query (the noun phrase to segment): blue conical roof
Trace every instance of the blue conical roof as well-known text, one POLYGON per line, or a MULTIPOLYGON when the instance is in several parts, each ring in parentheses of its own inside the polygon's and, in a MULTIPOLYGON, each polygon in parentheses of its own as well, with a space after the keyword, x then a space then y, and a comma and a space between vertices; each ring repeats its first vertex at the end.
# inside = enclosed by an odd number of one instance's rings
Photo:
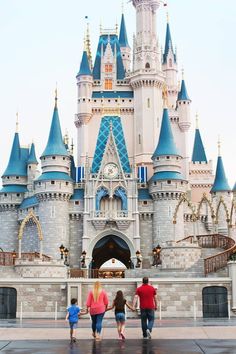
POLYGON ((8 164, 6 169, 3 175, 3 177, 8 176, 25 176, 27 175, 26 166, 26 158, 28 158, 27 153, 25 154, 25 150, 20 148, 19 135, 17 131, 14 136, 11 152, 8 164))
POLYGON ((35 146, 33 142, 31 145, 29 156, 27 163, 30 164, 38 164, 37 157, 36 159, 35 146))
POLYGON ((165 46, 165 47, 163 55, 163 63, 165 63, 167 62, 167 58, 169 51, 170 50, 171 50, 174 56, 175 63, 176 61, 176 55, 174 53, 172 41, 170 29, 169 23, 167 23, 166 31, 165 46))
POLYGON ((128 39, 127 34, 125 22, 124 14, 122 14, 121 21, 120 29, 119 40, 120 47, 129 47, 128 39))
POLYGON ((174 155, 181 156, 178 152, 175 144, 171 127, 167 108, 164 108, 163 112, 162 123, 160 132, 159 141, 155 151, 152 157, 152 159, 153 159, 158 156, 169 155, 174 155))
POLYGON ((91 69, 90 69, 88 57, 87 52, 88 51, 84 51, 83 54, 80 66, 80 69, 77 75, 77 76, 82 75, 92 75, 91 69))
POLYGON ((192 162, 203 162, 207 163, 207 160, 204 147, 202 141, 199 129, 197 128, 195 131, 194 145, 193 148, 192 158, 192 162))
POLYGON ((54 111, 52 119, 50 131, 48 140, 47 145, 41 157, 41 158, 46 156, 55 155, 69 156, 63 141, 61 130, 59 118, 57 105, 55 103, 54 111))
POLYGON ((190 102, 190 99, 188 95, 186 87, 185 80, 183 79, 181 83, 181 89, 178 94, 178 99, 176 100, 180 101, 182 100, 184 101, 189 100, 190 102))
POLYGON ((223 163, 222 157, 220 156, 218 156, 216 172, 214 183, 211 190, 211 193, 215 192, 226 191, 230 191, 230 188, 226 177, 224 168, 223 163))

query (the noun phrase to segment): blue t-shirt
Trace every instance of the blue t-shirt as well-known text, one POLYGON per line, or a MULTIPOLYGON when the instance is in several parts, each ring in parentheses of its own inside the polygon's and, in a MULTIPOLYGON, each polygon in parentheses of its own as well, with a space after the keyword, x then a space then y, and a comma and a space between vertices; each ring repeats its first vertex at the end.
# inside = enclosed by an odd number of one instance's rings
POLYGON ((71 305, 71 306, 67 308, 68 313, 69 311, 69 316, 68 318, 69 322, 78 322, 78 314, 80 313, 80 309, 79 307, 75 305, 71 305))

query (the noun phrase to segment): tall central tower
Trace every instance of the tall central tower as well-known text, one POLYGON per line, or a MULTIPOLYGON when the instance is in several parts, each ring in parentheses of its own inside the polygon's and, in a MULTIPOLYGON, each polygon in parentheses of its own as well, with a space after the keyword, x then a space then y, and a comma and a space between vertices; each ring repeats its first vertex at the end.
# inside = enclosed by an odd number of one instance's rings
POLYGON ((134 92, 134 154, 137 165, 141 165, 148 166, 149 176, 151 172, 151 158, 159 133, 161 119, 163 106, 162 97, 162 91, 164 80, 164 75, 161 68, 161 55, 156 32, 156 12, 160 4, 160 0, 133 0, 133 5, 136 10, 136 34, 134 38, 133 67, 133 71, 130 77, 130 82, 134 92))

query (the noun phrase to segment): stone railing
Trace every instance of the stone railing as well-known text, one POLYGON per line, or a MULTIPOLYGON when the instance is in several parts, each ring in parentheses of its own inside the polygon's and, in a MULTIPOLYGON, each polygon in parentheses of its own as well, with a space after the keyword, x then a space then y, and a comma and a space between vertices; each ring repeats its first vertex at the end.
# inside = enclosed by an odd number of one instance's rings
POLYGON ((113 219, 119 219, 128 218, 129 216, 129 212, 125 210, 109 211, 102 211, 98 210, 100 211, 94 211, 93 213, 93 217, 96 218, 113 219))
MULTIPOLYGON (((197 235, 196 238, 200 247, 205 248, 221 248, 225 250, 212 256, 208 257, 204 259, 204 267, 205 275, 210 274, 208 273, 214 272, 227 266, 227 262, 228 262, 232 254, 236 253, 236 244, 234 240, 230 237, 218 234, 212 234, 208 235, 197 235)), ((194 241, 194 236, 189 236, 177 242, 186 241, 193 243, 194 241)))
MULTIPOLYGON (((19 259, 19 254, 14 252, 0 252, 0 266, 12 266, 16 263, 14 262, 19 259)), ((32 252, 34 253, 21 253, 21 260, 25 260, 32 261, 36 259, 40 259, 40 253, 36 252, 32 252)), ((42 255, 41 260, 44 261, 50 261, 51 259, 52 258, 46 255, 42 255)))

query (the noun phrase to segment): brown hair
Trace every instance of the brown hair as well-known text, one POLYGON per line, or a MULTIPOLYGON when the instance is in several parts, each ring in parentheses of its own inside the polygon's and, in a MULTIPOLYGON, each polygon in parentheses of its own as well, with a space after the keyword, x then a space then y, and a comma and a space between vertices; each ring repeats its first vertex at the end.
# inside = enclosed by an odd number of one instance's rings
POLYGON ((115 307, 120 308, 122 308, 124 305, 125 300, 124 297, 123 293, 120 289, 118 292, 117 290, 116 296, 114 300, 114 303, 115 307))

